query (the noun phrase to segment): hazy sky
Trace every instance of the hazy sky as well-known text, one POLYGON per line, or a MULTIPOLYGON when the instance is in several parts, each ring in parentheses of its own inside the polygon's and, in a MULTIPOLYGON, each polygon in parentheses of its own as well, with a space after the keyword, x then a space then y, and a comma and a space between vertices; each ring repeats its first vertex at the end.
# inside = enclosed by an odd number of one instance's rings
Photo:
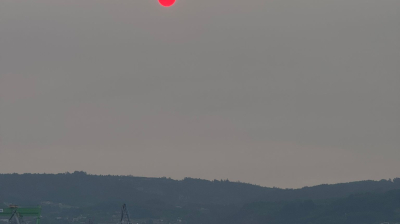
POLYGON ((155 0, 0 0, 0 173, 27 172, 53 173, 80 170, 95 174, 113 174, 178 178, 189 177, 249 182, 266 186, 291 187, 358 180, 400 177, 400 0, 178 0, 172 8, 161 8, 155 0))

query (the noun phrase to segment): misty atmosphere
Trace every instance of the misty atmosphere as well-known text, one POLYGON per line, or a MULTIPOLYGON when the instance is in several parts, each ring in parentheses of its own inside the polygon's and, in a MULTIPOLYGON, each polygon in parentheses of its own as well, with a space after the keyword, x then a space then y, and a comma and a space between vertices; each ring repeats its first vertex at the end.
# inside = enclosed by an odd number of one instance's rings
POLYGON ((28 0, 0 0, 0 224, 351 224, 400 224, 400 0, 28 0))

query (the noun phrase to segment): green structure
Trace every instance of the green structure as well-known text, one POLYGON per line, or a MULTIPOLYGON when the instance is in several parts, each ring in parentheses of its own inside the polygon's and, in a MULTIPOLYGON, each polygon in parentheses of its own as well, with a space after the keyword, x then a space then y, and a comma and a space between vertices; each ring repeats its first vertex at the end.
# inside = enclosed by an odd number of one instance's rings
POLYGON ((22 224, 23 220, 23 217, 36 217, 36 224, 40 224, 41 211, 41 207, 25 207, 27 208, 14 206, 10 206, 7 208, 0 208, 0 217, 8 217, 10 222, 14 217, 18 224, 22 224))

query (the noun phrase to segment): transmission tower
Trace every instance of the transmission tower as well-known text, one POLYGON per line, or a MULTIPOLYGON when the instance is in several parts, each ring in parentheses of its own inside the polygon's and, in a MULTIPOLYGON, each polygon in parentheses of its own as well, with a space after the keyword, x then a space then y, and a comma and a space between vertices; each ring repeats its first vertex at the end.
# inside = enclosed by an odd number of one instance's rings
POLYGON ((9 220, 9 223, 23 224, 25 223, 23 218, 26 217, 30 217, 36 219, 36 224, 40 224, 41 211, 41 207, 21 208, 16 205, 9 205, 9 207, 7 208, 0 208, 0 217, 4 216, 9 217, 8 222, 9 220))
POLYGON ((129 214, 127 209, 126 204, 123 204, 121 210, 121 216, 119 224, 132 224, 131 220, 130 222, 129 214), (124 222, 124 217, 128 218, 127 219, 127 222, 124 222))
POLYGON ((11 216, 8 221, 9 223, 10 224, 12 223, 12 220, 14 217, 17 224, 21 224, 23 223, 23 219, 22 215, 19 214, 16 209, 12 212, 11 216))

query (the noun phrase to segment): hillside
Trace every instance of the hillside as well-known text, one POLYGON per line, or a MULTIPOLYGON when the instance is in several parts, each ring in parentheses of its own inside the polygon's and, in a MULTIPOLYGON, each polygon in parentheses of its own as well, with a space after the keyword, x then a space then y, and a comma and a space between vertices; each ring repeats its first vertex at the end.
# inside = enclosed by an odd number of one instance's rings
MULTIPOLYGON (((329 203, 353 194, 367 193, 381 194, 396 189, 400 189, 400 179, 375 181, 365 181, 328 185, 322 185, 297 189, 284 189, 263 187, 244 183, 232 182, 225 180, 216 180, 212 181, 188 178, 181 180, 175 180, 168 178, 151 178, 127 176, 113 176, 89 175, 84 172, 73 172, 75 173, 52 174, 0 174, 0 203, 13 203, 21 205, 43 205, 44 222, 53 223, 51 220, 55 217, 71 217, 81 215, 91 216, 95 221, 106 220, 111 223, 115 221, 108 218, 117 213, 122 203, 128 203, 131 215, 135 219, 157 219, 176 220, 180 218, 191 223, 218 223, 226 221, 223 217, 236 217, 232 214, 243 214, 241 218, 248 220, 247 213, 242 211, 256 202, 265 203, 260 207, 272 207, 267 213, 279 209, 286 203, 292 201, 307 201, 314 203, 329 203)), ((67 219, 63 219, 65 223, 70 223, 67 219)))
POLYGON ((383 192, 394 189, 400 189, 400 179, 375 181, 365 181, 308 187, 297 189, 284 189, 263 187, 244 183, 232 182, 225 180, 216 180, 212 181, 188 178, 181 180, 175 180, 167 178, 152 178, 125 176, 110 176, 88 175, 84 172, 73 172, 75 173, 51 174, 0 174, 0 196, 1 200, 10 202, 36 204, 42 201, 51 201, 78 206, 85 206, 94 205, 101 202, 118 201, 129 201, 140 203, 151 200, 160 200, 170 204, 179 205, 184 205, 189 203, 240 204, 256 200, 273 201, 303 199, 320 199, 344 197, 354 193, 371 192, 383 192))
POLYGON ((219 223, 239 224, 248 222, 255 223, 286 224, 286 223, 309 224, 364 224, 385 223, 383 222, 396 223, 400 222, 400 190, 395 190, 383 193, 366 193, 354 194, 348 197, 330 202, 315 202, 311 200, 274 203, 268 202, 257 202, 246 204, 237 212, 219 223))

